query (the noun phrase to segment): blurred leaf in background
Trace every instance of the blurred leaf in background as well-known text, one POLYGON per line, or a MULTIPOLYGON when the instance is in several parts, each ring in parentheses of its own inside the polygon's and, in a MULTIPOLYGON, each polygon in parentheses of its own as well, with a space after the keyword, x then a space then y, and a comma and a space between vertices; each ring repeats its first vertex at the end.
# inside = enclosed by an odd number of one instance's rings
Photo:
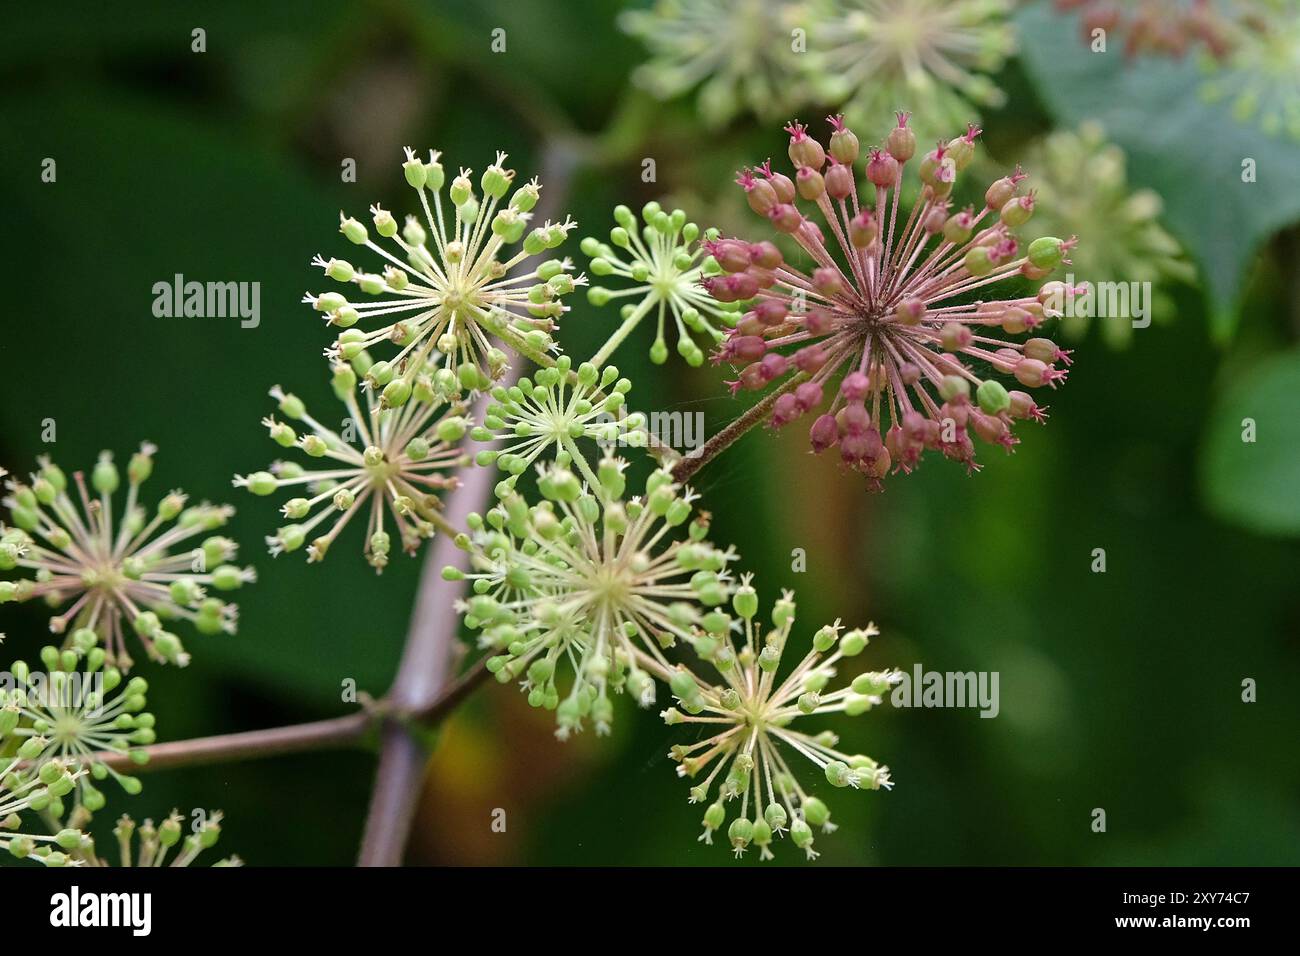
POLYGON ((1264 360, 1230 388, 1209 419, 1202 463, 1202 480, 1209 505, 1221 517, 1263 534, 1300 534, 1300 352, 1293 351, 1264 360))
POLYGON ((1261 244, 1281 227, 1300 219, 1300 165, 1296 161, 1296 143, 1284 135, 1271 135, 1253 124, 1243 123, 1226 104, 1209 102, 1197 93, 1202 76, 1194 59, 1127 58, 1119 43, 1097 53, 1080 40, 1076 20, 1053 12, 1049 3, 1028 5, 1017 14, 1023 61, 1050 113, 1063 124, 1072 125, 1088 119, 1100 121, 1108 137, 1127 152, 1129 178, 1137 185, 1153 189, 1164 199, 1168 226, 1199 263, 1209 294, 1211 328, 1219 342, 1231 336, 1239 321, 1242 289, 1261 244))

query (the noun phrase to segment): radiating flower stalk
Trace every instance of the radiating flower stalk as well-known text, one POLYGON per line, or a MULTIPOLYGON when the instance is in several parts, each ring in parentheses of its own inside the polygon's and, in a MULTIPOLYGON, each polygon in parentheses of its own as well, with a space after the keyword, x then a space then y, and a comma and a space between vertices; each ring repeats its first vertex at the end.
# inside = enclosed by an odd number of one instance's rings
POLYGON ((77 778, 70 808, 58 797, 45 810, 53 818, 63 818, 67 808, 78 818, 103 808, 106 797, 94 784, 111 779, 128 794, 139 794, 142 785, 138 778, 120 772, 103 761, 104 754, 120 754, 139 766, 148 762, 147 746, 155 741, 154 718, 146 709, 148 684, 143 677, 125 678, 119 669, 105 666, 105 651, 93 647, 82 660, 74 651, 45 647, 41 653, 43 672, 33 672, 24 661, 14 662, 8 673, 10 687, 0 686, 0 731, 17 743, 16 754, 39 777, 45 764, 89 771, 77 778))
POLYGON ((574 276, 568 259, 549 259, 524 272, 518 266, 562 244, 575 224, 570 220, 529 227, 542 188, 536 180, 512 189, 516 171, 505 168, 504 152, 481 174, 476 195, 471 170, 462 168, 449 182, 436 150, 424 161, 408 149, 403 172, 419 198, 423 219, 409 215, 401 227, 391 213, 376 205, 371 208, 373 232, 390 246, 381 245, 361 221, 341 215, 340 231, 349 241, 373 253, 375 272, 366 272, 346 260, 318 257, 314 262, 330 278, 354 288, 349 297, 337 292, 307 295, 304 300, 324 315, 328 325, 342 330, 326 355, 350 361, 365 350, 385 344, 398 350, 393 357, 380 360, 395 396, 414 388, 416 376, 427 368, 439 396, 446 399, 486 388, 503 375, 509 363, 508 350, 538 360, 555 347, 551 333, 567 308, 562 299, 587 280, 574 276))
POLYGON ((305 468, 297 462, 277 461, 268 470, 235 477, 234 484, 262 497, 287 489, 302 492, 284 503, 280 513, 291 522, 266 539, 272 556, 306 547, 308 562, 322 561, 339 535, 359 515, 365 514, 364 558, 379 573, 388 565, 394 532, 403 550, 412 555, 439 529, 454 532, 443 519, 440 493, 458 485, 457 471, 469 462, 469 456, 457 446, 469 428, 463 404, 445 402, 429 373, 412 364, 413 386, 401 392, 401 402, 393 407, 391 386, 400 380, 375 377, 373 366, 365 377, 370 394, 364 412, 357 398, 358 375, 350 365, 339 361, 333 368, 332 386, 348 415, 337 432, 310 415, 303 400, 276 387, 270 391, 286 421, 270 416, 263 420, 272 440, 283 448, 296 448, 308 458, 320 460, 323 467, 305 468))
POLYGON ((859 141, 839 116, 828 118, 833 129, 828 150, 797 122, 788 127, 794 178, 764 166, 743 170, 738 179, 752 209, 797 246, 808 267, 791 262, 772 241, 718 240, 710 250, 726 274, 702 281, 716 299, 750 305, 715 357, 739 367, 734 390, 763 390, 780 382, 769 421, 779 427, 821 408, 810 429, 810 446, 818 453, 837 446, 842 463, 865 474, 874 489, 891 470, 912 471, 926 450, 935 450, 976 470, 974 438, 1012 450, 1016 420, 1043 418, 1043 411, 1027 391, 1007 389, 997 378, 976 373, 974 362, 1029 389, 1055 387, 1065 378, 1069 355, 1037 332, 1074 291, 1060 282, 1042 282, 1063 263, 1078 240, 1041 237, 1023 247, 1015 233, 1035 212, 1035 194, 1021 192, 1022 171, 997 180, 987 188, 981 208, 951 209, 952 185, 975 151, 976 127, 920 156, 917 172, 923 187, 918 201, 900 216, 899 188, 907 163, 919 153, 907 113, 900 113, 884 144, 860 157, 859 141), (1015 292, 992 298, 993 286, 1008 280, 1015 292), (859 183, 853 165, 862 158, 866 181, 859 183), (1011 337, 1032 333, 1025 342, 989 334, 999 330, 1011 337))
POLYGON ((40 654, 45 670, 34 672, 21 660, 0 676, 0 849, 18 859, 30 859, 49 866, 80 865, 87 838, 80 829, 107 800, 95 783, 111 778, 128 794, 140 793, 140 780, 114 770, 101 759, 104 752, 126 755, 137 766, 148 761, 143 747, 154 741, 153 716, 145 711, 147 684, 141 677, 126 680, 118 669, 104 667, 105 653, 101 647, 89 650, 82 661, 74 651, 45 647, 40 654))
MULTIPOLYGON (((123 816, 114 830, 119 855, 116 865, 98 855, 90 827, 95 814, 105 807, 108 798, 95 784, 111 779, 127 794, 136 795, 143 789, 139 778, 121 773, 103 759, 105 754, 120 754, 139 767, 149 762, 146 747, 155 740, 153 715, 146 711, 148 686, 142 677, 125 678, 117 669, 104 666, 105 652, 93 647, 82 660, 74 651, 45 647, 40 654, 43 671, 34 671, 21 661, 13 663, 0 682, 0 849, 14 858, 55 866, 188 866, 218 841, 221 817, 220 812, 199 813, 187 836, 182 831, 183 818, 175 811, 156 828, 150 819, 138 828, 129 816, 123 816)), ((214 865, 241 865, 233 856, 214 865)))
POLYGON ((235 511, 227 505, 187 505, 187 497, 179 491, 169 492, 150 513, 140 501, 140 488, 153 472, 155 447, 145 442, 126 468, 127 492, 120 514, 115 515, 113 497, 121 487, 121 473, 109 452, 102 452, 87 482, 82 471, 73 473, 71 485, 63 471, 46 457, 27 483, 9 480, 4 500, 14 527, 0 527, 0 571, 23 569, 33 572, 34 578, 0 582, 0 603, 38 598, 60 611, 50 618, 50 632, 66 636, 64 646, 81 654, 102 646, 107 665, 127 671, 133 663, 125 645, 132 632, 152 661, 184 665, 190 660, 178 636, 164 627, 174 621, 187 620, 202 634, 235 633, 238 607, 213 596, 209 590, 230 591, 257 580, 254 568, 232 565, 238 547, 230 538, 210 534, 224 525, 235 511))
POLYGON ((487 665, 501 683, 519 679, 532 705, 556 711, 557 736, 564 740, 592 720, 598 734, 608 733, 614 715, 610 693, 625 691, 644 707, 655 699, 653 672, 665 673, 670 666, 664 651, 680 641, 692 641, 695 628, 729 598, 732 588, 729 566, 736 556, 707 543, 708 515, 693 516, 695 495, 659 470, 650 476, 641 495, 625 501, 624 461, 607 457, 597 464, 596 484, 588 484, 563 465, 542 466, 539 476, 540 502, 532 505, 510 487, 501 488, 502 501, 484 516, 471 516, 471 530, 456 541, 471 557, 468 575, 451 566, 443 572, 449 579, 469 578, 474 594, 461 606, 469 626, 480 631, 480 644, 494 652, 487 665))
MULTIPOLYGON (((178 811, 174 810, 157 825, 147 817, 141 825, 127 814, 118 819, 112 831, 116 857, 100 856, 93 838, 87 835, 73 854, 83 865, 99 867, 111 866, 148 868, 169 867, 188 867, 195 864, 205 852, 213 849, 219 840, 223 815, 220 811, 195 811, 189 823, 178 811)), ((213 867, 236 867, 244 865, 238 856, 230 856, 212 863, 213 867)))
POLYGON ((892 787, 888 768, 867 756, 842 752, 834 732, 801 730, 802 718, 833 714, 860 715, 879 705, 888 689, 902 677, 897 670, 861 673, 847 686, 828 691, 841 661, 858 656, 878 632, 874 625, 844 632, 839 620, 816 631, 806 652, 792 669, 781 669, 797 614, 792 592, 786 591, 773 606, 769 629, 758 618, 759 598, 746 575, 731 601, 739 633, 729 618, 691 640, 698 657, 717 675, 706 678, 681 665, 671 674, 670 685, 677 704, 661 714, 666 724, 698 733, 693 743, 674 745, 669 755, 676 763, 679 776, 699 781, 690 788, 690 803, 707 803, 700 840, 709 843, 726 822, 729 804, 737 810, 725 834, 738 858, 752 845, 764 860, 773 858, 771 844, 788 830, 790 842, 810 859, 816 858, 814 827, 831 833, 830 809, 795 770, 806 760, 831 787, 878 790, 892 787))
POLYGON ((32 860, 48 866, 63 866, 73 862, 66 851, 80 843, 81 834, 67 827, 51 834, 35 822, 39 814, 74 791, 78 781, 86 772, 61 761, 48 761, 35 771, 15 752, 20 741, 6 727, 16 723, 12 709, 0 708, 0 852, 20 860, 32 860))
POLYGON ((574 374, 570 357, 561 355, 555 366, 538 370, 532 379, 524 377, 515 386, 494 388, 481 425, 473 427, 470 437, 476 442, 495 443, 500 446, 481 451, 474 457, 478 466, 496 465, 513 478, 523 474, 544 454, 563 464, 575 463, 593 487, 599 482, 578 442, 590 439, 605 448, 646 446, 645 415, 626 411, 626 396, 632 387, 629 379, 619 377, 617 367, 582 363, 574 374))
POLYGON ((656 330, 649 355, 656 364, 665 363, 669 354, 665 333, 668 317, 672 318, 678 354, 691 366, 702 366, 705 356, 697 337, 710 349, 723 339, 726 329, 735 324, 736 306, 719 303, 704 292, 699 280, 721 272, 704 244, 717 238, 717 230, 707 230, 702 237, 699 226, 689 221, 680 208, 667 213, 656 201, 645 204, 641 214, 645 224, 639 231, 632 211, 622 204, 614 209, 615 226, 610 232, 610 245, 588 236, 581 244, 582 251, 591 258, 591 270, 594 277, 618 277, 636 284, 615 289, 595 285, 588 290, 588 300, 599 307, 618 299, 632 299, 620 308, 622 323, 590 360, 599 368, 647 316, 654 315, 656 330))

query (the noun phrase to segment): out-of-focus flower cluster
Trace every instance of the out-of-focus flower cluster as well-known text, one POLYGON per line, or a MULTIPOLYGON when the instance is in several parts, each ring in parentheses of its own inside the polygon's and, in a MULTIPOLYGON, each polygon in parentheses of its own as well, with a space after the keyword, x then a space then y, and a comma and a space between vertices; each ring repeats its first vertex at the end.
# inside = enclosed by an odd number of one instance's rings
POLYGON ((805 3, 729 2, 722 0, 662 0, 649 10, 624 13, 623 27, 643 40, 653 56, 635 74, 657 97, 669 98, 699 87, 698 107, 706 122, 719 125, 746 108, 767 122, 813 104, 842 107, 851 120, 863 129, 906 102, 937 131, 976 119, 979 107, 1001 104, 1004 97, 991 78, 1015 50, 1017 40, 1009 18, 1012 0, 814 0, 805 3))
MULTIPOLYGON (((1092 43, 1100 34, 1122 39, 1125 55, 1154 54, 1181 57, 1191 50, 1201 48, 1219 59, 1226 56, 1231 44, 1232 21, 1222 8, 1226 5, 1212 0, 1137 0, 1121 3, 1110 0, 1053 0, 1057 11, 1078 13, 1080 31, 1084 42, 1092 43)), ((1230 0, 1226 6, 1241 7, 1241 0, 1230 0)))
POLYGON ((1098 37, 1112 35, 1121 39, 1126 56, 1159 55, 1178 57, 1196 53, 1207 76, 1200 92, 1207 101, 1227 103, 1239 123, 1255 123, 1268 134, 1300 140, 1300 3, 1295 0, 1138 0, 1132 3, 1118 3, 1113 0, 1055 0, 1058 11, 1078 11, 1083 42, 1094 44, 1098 37))
POLYGON ((1210 101, 1227 103, 1237 121, 1257 124, 1265 133, 1300 141, 1300 3, 1295 0, 1244 0, 1233 24, 1232 38, 1226 54, 1207 65, 1208 76, 1201 88, 1202 95, 1210 101))
POLYGON ((789 2, 785 0, 658 0, 649 10, 627 10, 619 17, 622 28, 644 42, 652 57, 633 72, 634 79, 658 98, 667 99, 698 89, 695 106, 706 123, 716 126, 727 122, 744 109, 772 120, 802 105, 810 95, 805 74, 809 32, 828 7, 828 0, 789 2))

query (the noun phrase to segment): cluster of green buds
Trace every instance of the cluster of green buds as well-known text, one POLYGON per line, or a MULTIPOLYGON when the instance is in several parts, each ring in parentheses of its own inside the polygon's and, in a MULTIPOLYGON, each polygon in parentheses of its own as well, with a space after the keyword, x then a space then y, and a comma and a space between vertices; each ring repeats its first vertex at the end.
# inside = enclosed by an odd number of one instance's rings
POLYGON ((644 226, 639 229, 633 212, 623 204, 614 208, 615 227, 611 230, 609 244, 587 236, 580 247, 589 258, 592 276, 621 278, 635 284, 615 289, 596 285, 587 290, 590 303, 601 307, 615 300, 627 300, 620 309, 622 323, 591 360, 599 367, 648 315, 655 315, 656 333, 650 351, 651 360, 662 365, 670 354, 664 333, 667 319, 672 316, 678 353, 690 366, 702 366, 706 353, 696 341, 697 336, 709 350, 722 341, 726 330, 734 325, 739 311, 735 303, 719 303, 700 288, 700 279, 722 272, 708 248, 719 237, 716 228, 703 232, 680 208, 667 213, 657 202, 649 202, 641 209, 644 226))
POLYGON ((140 488, 153 472, 155 447, 145 442, 126 466, 127 496, 116 521, 113 498, 123 482, 110 452, 102 452, 87 482, 82 472, 74 472, 71 486, 63 470, 44 457, 28 483, 9 481, 3 503, 9 510, 13 527, 0 526, 0 572, 21 568, 33 572, 33 578, 0 582, 0 603, 40 598, 59 611, 49 620, 52 633, 66 635, 64 646, 82 655, 102 646, 108 664, 126 671, 133 664, 125 646, 128 632, 134 633, 152 661, 184 665, 190 660, 178 636, 165 626, 186 619, 202 634, 235 633, 238 607, 209 593, 231 591, 256 580, 254 568, 233 565, 238 546, 228 537, 210 534, 225 525, 235 510, 227 505, 187 505, 187 497, 178 490, 165 495, 151 514, 139 501, 140 488))
POLYGON ((66 850, 77 847, 82 837, 78 831, 67 827, 51 833, 31 828, 31 820, 76 790, 77 781, 87 773, 70 761, 47 761, 35 770, 16 752, 22 741, 11 732, 17 724, 13 708, 0 708, 0 851, 18 859, 30 859, 49 866, 63 866, 72 862, 66 850))
POLYGON ((706 680, 682 665, 670 677, 670 687, 678 705, 663 711, 665 723, 707 733, 693 743, 674 745, 669 755, 678 764, 678 776, 701 780, 690 789, 691 803, 707 803, 700 840, 712 844, 712 835, 726 823, 729 804, 740 804, 725 833, 738 857, 751 845, 758 847, 761 859, 770 859, 772 840, 788 831, 793 845, 815 859, 813 827, 833 831, 828 805, 801 782, 786 757, 802 758, 813 764, 831 787, 878 790, 892 787, 888 768, 867 756, 842 752, 832 731, 811 732, 797 729, 800 719, 836 713, 857 716, 882 703, 884 693, 902 678, 898 671, 863 672, 845 687, 829 690, 840 661, 860 655, 878 632, 874 625, 844 632, 838 620, 813 634, 812 645, 793 668, 782 674, 782 662, 797 614, 792 592, 786 591, 772 607, 769 629, 758 619, 759 599, 747 575, 731 599, 735 618, 722 615, 690 640, 698 656, 716 672, 717 680, 706 680))
POLYGON ((665 470, 652 473, 641 495, 625 501, 624 461, 606 457, 596 465, 596 485, 585 485, 579 475, 557 463, 539 469, 540 502, 531 505, 505 481, 499 489, 500 503, 484 516, 471 515, 469 531, 456 539, 470 557, 469 573, 450 566, 443 573, 449 579, 470 579, 472 595, 459 606, 471 628, 479 631, 481 645, 494 651, 487 665, 501 683, 519 679, 531 705, 556 711, 557 737, 566 739, 590 718, 599 733, 607 733, 614 713, 609 691, 626 691, 644 707, 653 702, 655 678, 666 679, 673 670, 663 650, 692 638, 696 628, 730 597, 733 587, 728 568, 736 555, 707 543, 708 515, 693 515, 694 493, 675 484, 665 470), (562 672, 571 674, 568 688, 562 688, 562 672), (684 526, 685 536, 672 536, 684 526))
POLYGON ((840 104, 852 124, 877 134, 887 131, 873 127, 905 103, 924 124, 917 130, 923 141, 979 117, 979 109, 1003 105, 1006 96, 991 79, 1016 50, 1016 32, 1011 20, 1012 0, 833 0, 815 35, 821 58, 806 64, 814 73, 813 82, 823 102, 840 104))
MULTIPOLYGON (((93 837, 85 835, 75 854, 85 865, 131 867, 187 867, 193 865, 204 852, 213 849, 220 839, 222 812, 195 809, 188 820, 175 809, 158 825, 148 818, 138 825, 128 814, 119 818, 112 832, 118 858, 114 861, 98 855, 93 837)), ((242 861, 235 855, 212 863, 214 867, 242 867, 242 861)))
POLYGON ((699 88, 694 105, 706 124, 717 128, 747 109, 765 119, 774 119, 809 102, 808 59, 813 56, 807 42, 810 33, 817 33, 814 17, 828 5, 825 0, 659 0, 646 10, 626 10, 619 18, 620 27, 646 44, 652 58, 635 69, 633 81, 659 99, 670 99, 699 88))
POLYGON ((443 506, 438 494, 459 484, 454 472, 468 463, 469 457, 457 447, 469 428, 462 404, 445 402, 427 374, 415 374, 414 385, 404 389, 400 403, 388 400, 394 382, 366 376, 371 397, 363 411, 357 397, 357 374, 354 366, 339 361, 333 368, 332 388, 347 412, 337 432, 312 416, 301 399, 276 387, 270 389, 284 421, 271 416, 263 420, 272 440, 284 448, 296 448, 306 457, 321 460, 321 468, 305 468, 297 462, 275 461, 268 470, 235 476, 233 484, 265 497, 287 488, 302 492, 283 504, 281 514, 291 522, 266 539, 272 556, 306 547, 308 562, 322 561, 336 538, 357 514, 367 514, 364 556, 377 573, 387 566, 392 543, 391 526, 406 553, 414 555, 422 542, 448 527, 441 513, 443 506))
POLYGON ((120 772, 102 759, 105 754, 121 755, 137 766, 148 762, 146 747, 155 741, 154 716, 146 711, 148 684, 142 677, 125 678, 119 669, 105 665, 105 651, 92 647, 81 660, 74 651, 45 647, 40 654, 44 671, 34 671, 23 661, 14 662, 0 687, 0 738, 14 744, 14 755, 49 791, 49 799, 38 809, 51 818, 62 819, 70 813, 73 826, 78 826, 105 805, 105 794, 95 785, 111 778, 129 795, 141 792, 140 779, 120 772))
POLYGON ((572 275, 568 259, 547 259, 525 269, 523 263, 561 245, 575 225, 571 220, 528 227, 542 187, 534 180, 512 190, 515 172, 504 167, 504 152, 479 178, 477 196, 468 168, 449 181, 436 151, 423 161, 408 149, 404 169, 407 182, 417 192, 424 219, 409 215, 401 227, 389 211, 372 206, 373 231, 396 251, 383 248, 359 220, 341 216, 340 230, 346 239, 378 256, 377 272, 366 272, 347 260, 317 257, 313 262, 330 278, 356 290, 351 299, 339 292, 306 295, 305 300, 341 333, 326 354, 348 361, 382 342, 397 347, 396 356, 385 360, 391 378, 414 390, 416 377, 428 367, 435 387, 443 399, 486 388, 509 368, 506 349, 538 361, 554 347, 551 333, 567 308, 562 299, 586 280, 572 275))
POLYGON ((473 441, 498 443, 501 447, 479 451, 474 459, 479 466, 495 465, 512 478, 524 474, 544 452, 564 464, 574 462, 592 485, 598 483, 579 442, 592 439, 606 450, 616 447, 644 447, 648 441, 644 414, 626 411, 626 398, 632 382, 619 376, 617 367, 583 363, 573 372, 570 356, 564 355, 551 367, 538 370, 532 378, 524 377, 514 386, 497 386, 491 391, 492 402, 487 406, 482 424, 470 430, 473 441))

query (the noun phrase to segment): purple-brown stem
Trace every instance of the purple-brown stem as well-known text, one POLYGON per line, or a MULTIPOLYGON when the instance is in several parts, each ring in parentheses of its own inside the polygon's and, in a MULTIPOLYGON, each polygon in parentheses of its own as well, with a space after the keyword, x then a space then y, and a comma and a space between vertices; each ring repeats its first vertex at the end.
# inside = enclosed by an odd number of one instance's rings
POLYGON ((786 381, 709 439, 700 449, 681 458, 671 469, 674 482, 684 483, 697 473, 703 466, 720 454, 752 428, 760 424, 770 416, 773 407, 780 396, 792 390, 805 380, 806 376, 800 374, 789 377, 786 381))
MULTIPOLYGON (((425 561, 410 628, 397 675, 385 700, 399 715, 435 712, 449 680, 460 620, 451 608, 463 595, 466 581, 444 581, 442 570, 447 564, 463 568, 468 557, 445 535, 436 540, 425 561)), ((385 721, 381 737, 381 753, 358 862, 361 866, 395 866, 401 863, 423 782, 427 752, 416 725, 392 718, 385 721)), ((547 186, 533 215, 539 222, 555 215, 564 199, 578 158, 566 143, 551 141, 543 148, 542 180, 547 186)), ((470 471, 463 483, 448 496, 444 515, 451 525, 465 528, 468 515, 485 507, 497 478, 493 469, 477 468, 470 471)), ((452 684, 448 693, 462 696, 487 674, 485 667, 468 683, 452 684)), ((480 395, 474 417, 479 421, 490 396, 480 395)), ((509 385, 520 373, 521 359, 511 371, 509 385)))

